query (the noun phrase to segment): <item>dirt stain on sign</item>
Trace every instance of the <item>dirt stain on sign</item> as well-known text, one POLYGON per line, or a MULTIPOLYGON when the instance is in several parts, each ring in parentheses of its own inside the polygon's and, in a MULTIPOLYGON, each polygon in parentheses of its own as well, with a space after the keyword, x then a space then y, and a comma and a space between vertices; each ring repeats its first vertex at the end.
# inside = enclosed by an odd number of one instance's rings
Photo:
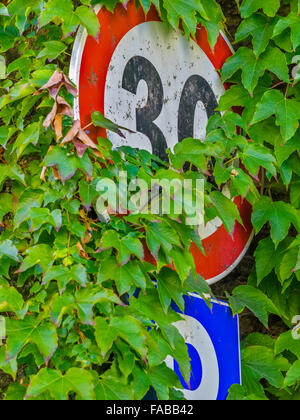
POLYGON ((92 67, 91 71, 91 75, 88 79, 89 82, 95 87, 97 86, 98 78, 97 74, 94 72, 94 68, 92 67))

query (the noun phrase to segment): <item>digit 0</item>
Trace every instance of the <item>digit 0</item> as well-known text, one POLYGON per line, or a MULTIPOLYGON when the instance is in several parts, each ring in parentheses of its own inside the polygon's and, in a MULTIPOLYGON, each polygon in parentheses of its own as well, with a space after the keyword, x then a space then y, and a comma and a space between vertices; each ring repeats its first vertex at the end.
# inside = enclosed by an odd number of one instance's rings
POLYGON ((212 89, 208 82, 202 77, 198 75, 192 75, 187 81, 184 87, 181 98, 178 115, 178 138, 179 142, 185 139, 194 137, 194 124, 196 108, 199 101, 205 106, 208 119, 215 114, 215 110, 218 106, 218 102, 212 89))

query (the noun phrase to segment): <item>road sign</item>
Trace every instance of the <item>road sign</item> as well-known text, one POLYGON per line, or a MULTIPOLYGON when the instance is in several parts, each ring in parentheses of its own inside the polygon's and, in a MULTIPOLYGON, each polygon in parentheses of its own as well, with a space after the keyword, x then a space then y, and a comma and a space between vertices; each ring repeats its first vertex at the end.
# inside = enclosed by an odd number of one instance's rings
MULTIPOLYGON (((233 317, 231 310, 228 305, 220 301, 212 301, 213 307, 212 313, 205 302, 198 296, 193 294, 185 298, 186 303, 185 312, 185 321, 179 321, 176 325, 180 332, 185 338, 191 360, 192 372, 190 383, 190 390, 185 382, 180 372, 177 362, 169 356, 166 362, 167 365, 177 373, 181 382, 185 389, 184 394, 186 399, 191 400, 226 400, 228 395, 229 388, 234 384, 241 384, 240 338, 239 335, 239 320, 237 316, 233 317)), ((174 303, 173 309, 180 312, 174 303)))
MULTIPOLYGON (((228 57, 232 55, 233 51, 224 35, 220 36, 213 52, 209 46, 206 29, 199 27, 196 36, 196 40, 187 40, 182 32, 170 31, 160 19, 154 7, 145 15, 142 8, 136 9, 134 0, 130 0, 125 9, 120 3, 112 14, 99 6, 97 13, 101 26, 100 37, 98 42, 81 29, 76 40, 72 57, 70 76, 79 89, 79 96, 75 103, 75 117, 81 120, 82 126, 89 125, 92 111, 99 111, 113 121, 134 131, 126 134, 126 140, 116 134, 97 128, 92 128, 89 134, 92 138, 107 136, 115 146, 127 145, 148 150, 165 159, 167 147, 172 148, 180 141, 187 137, 200 138, 205 137, 208 118, 213 115, 224 89, 218 73, 228 57)), ((203 246, 206 252, 205 257, 194 244, 191 250, 194 256, 198 273, 212 284, 226 277, 239 263, 248 249, 252 238, 251 207, 246 200, 236 199, 244 224, 244 228, 237 222, 232 237, 228 234, 220 219, 216 219, 209 223, 202 232, 203 246)))

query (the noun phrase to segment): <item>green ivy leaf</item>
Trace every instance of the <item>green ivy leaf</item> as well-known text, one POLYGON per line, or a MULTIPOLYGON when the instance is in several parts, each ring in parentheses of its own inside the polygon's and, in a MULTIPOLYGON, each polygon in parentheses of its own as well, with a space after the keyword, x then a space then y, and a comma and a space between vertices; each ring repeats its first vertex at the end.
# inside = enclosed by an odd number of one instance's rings
POLYGON ((271 226, 271 237, 276 246, 287 236, 290 227, 292 223, 299 228, 299 218, 295 212, 292 206, 286 203, 282 202, 274 202, 268 197, 261 197, 259 201, 255 204, 253 209, 252 220, 256 233, 260 232, 260 231, 265 224, 269 222, 271 226))
POLYGON ((271 337, 267 335, 259 333, 253 333, 249 335, 246 340, 248 346, 261 346, 266 347, 274 351, 275 345, 275 340, 271 337))
POLYGON ((181 169, 187 161, 202 169, 206 168, 206 161, 205 156, 213 156, 217 157, 223 150, 219 144, 203 143, 202 141, 190 138, 189 139, 185 139, 181 142, 176 144, 174 148, 174 154, 170 154, 170 159, 172 164, 175 169, 181 169))
POLYGON ((87 153, 80 159, 75 155, 69 156, 68 151, 56 145, 46 156, 44 160, 43 166, 52 167, 57 166, 62 182, 64 183, 68 180, 73 177, 78 169, 83 171, 85 173, 90 177, 91 177, 93 169, 91 162, 87 153))
POLYGON ((240 168, 237 168, 234 174, 231 173, 231 183, 230 187, 231 191, 231 196, 240 196, 247 199, 251 204, 255 203, 259 196, 259 193, 255 184, 252 178, 240 168))
POLYGON ((16 357, 28 342, 36 344, 44 358, 46 364, 52 357, 57 348, 58 344, 57 332, 54 325, 45 321, 42 322, 37 318, 30 316, 21 321, 17 321, 12 319, 6 319, 7 343, 7 347, 6 360, 8 361, 16 357))
POLYGON ((48 42, 44 42, 44 44, 45 48, 40 52, 37 58, 41 58, 45 57, 50 61, 54 60, 67 49, 67 47, 63 42, 59 41, 46 41, 48 42))
POLYGON ((105 289, 98 286, 93 288, 80 289, 75 295, 75 301, 76 307, 78 311, 79 316, 83 323, 91 325, 94 325, 93 316, 93 308, 97 303, 106 302, 111 302, 117 304, 122 304, 121 300, 115 295, 113 291, 109 289, 105 289))
POLYGON ((281 17, 275 27, 273 36, 275 37, 283 33, 286 29, 290 28, 291 32, 291 38, 293 45, 294 51, 300 44, 300 29, 299 14, 290 14, 289 16, 285 17, 281 17))
POLYGON ((242 70, 242 81, 245 88, 252 94, 259 80, 264 74, 268 70, 276 75, 280 79, 289 83, 289 72, 285 54, 278 49, 279 48, 270 47, 258 58, 249 48, 241 47, 236 54, 229 58, 222 68, 222 77, 223 81, 230 79, 238 70, 242 70))
POLYGON ((4 372, 11 376, 15 381, 16 379, 17 372, 18 370, 18 366, 16 358, 13 359, 7 362, 6 359, 6 350, 5 346, 2 345, 0 348, 0 369, 4 372))
POLYGON ((4 241, 0 243, 0 257, 4 256, 9 258, 17 262, 20 262, 20 258, 18 256, 18 251, 12 241, 7 239, 7 240, 4 241))
POLYGON ((173 248, 170 253, 170 255, 173 261, 174 266, 178 274, 182 284, 183 285, 186 280, 191 273, 191 272, 195 273, 195 262, 190 250, 182 250, 181 248, 173 247, 173 248))
MULTIPOLYGON (((229 88, 223 95, 220 99, 219 105, 217 109, 218 111, 223 112, 228 110, 232 108, 232 106, 238 106, 243 107, 247 111, 251 110, 255 104, 254 100, 251 97, 248 91, 240 84, 238 85, 234 85, 229 88)), ((243 119, 248 122, 248 117, 246 120, 244 112, 243 119)), ((252 120, 253 115, 252 113, 251 118, 252 120)))
POLYGON ((124 265, 118 265, 115 257, 111 257, 102 261, 98 276, 98 284, 102 284, 104 282, 108 280, 115 280, 118 291, 121 296, 129 291, 134 285, 142 289, 146 289, 146 279, 144 274, 138 261, 130 261, 124 265))
POLYGON ((280 276, 282 284, 287 280, 289 280, 293 274, 296 268, 298 260, 299 260, 299 255, 300 251, 299 250, 299 246, 289 250, 284 256, 281 262, 280 269, 280 276))
POLYGON ((1 187, 6 179, 11 179, 19 182, 25 185, 25 176, 24 174, 16 163, 12 162, 10 164, 6 165, 0 165, 0 185, 1 187))
POLYGON ((172 270, 168 268, 163 268, 158 276, 157 287, 161 303, 164 310, 167 315, 172 299, 177 304, 180 310, 184 312, 185 304, 183 296, 184 290, 182 287, 181 282, 179 278, 177 273, 172 270))
POLYGON ((45 272, 50 268, 54 261, 53 256, 53 251, 49 245, 44 244, 40 244, 26 250, 26 256, 18 271, 15 273, 22 273, 39 264, 45 272))
POLYGON ((133 400, 133 390, 119 381, 113 378, 106 378, 100 380, 97 385, 95 389, 96 397, 98 401, 112 401, 110 400, 116 401, 120 401, 133 400))
POLYGON ((146 342, 145 344, 146 339, 146 335, 142 323, 133 317, 125 315, 121 317, 113 317, 110 324, 110 328, 112 328, 117 331, 119 336, 123 339, 131 346, 144 358, 146 357, 147 353, 146 342))
POLYGON ((2 4, 0 4, 0 15, 3 16, 9 16, 9 13, 7 7, 6 7, 2 4))
POLYGON ((39 123, 35 123, 28 125, 23 132, 19 135, 14 144, 13 151, 17 151, 17 157, 19 158, 30 143, 36 146, 39 139, 40 131, 39 123))
POLYGON ((65 313, 68 313, 72 311, 74 307, 74 296, 65 293, 62 295, 55 295, 52 300, 50 306, 50 313, 52 322, 57 326, 61 326, 62 319, 65 313))
POLYGON ((179 239, 178 235, 175 230, 174 230, 164 222, 157 223, 151 223, 146 229, 146 240, 150 251, 154 257, 157 257, 159 251, 161 247, 169 253, 174 245, 180 247, 181 247, 180 239, 179 239))
POLYGON ((119 264, 124 265, 129 261, 131 255, 135 255, 137 257, 142 260, 144 257, 144 250, 142 244, 139 239, 129 236, 120 238, 117 232, 110 230, 105 232, 102 238, 101 245, 102 250, 114 248, 118 251, 118 260, 119 264))
POLYGON ((30 73, 30 65, 31 63, 30 58, 26 57, 20 57, 9 64, 7 69, 7 73, 9 74, 15 71, 19 71, 25 80, 26 79, 27 79, 30 73))
POLYGON ((16 38, 20 35, 19 34, 18 30, 14 27, 10 26, 6 28, 0 27, 0 53, 5 52, 14 46, 16 38))
POLYGON ((38 22, 38 27, 43 27, 56 18, 62 20, 63 24, 63 32, 65 36, 69 35, 75 32, 77 28, 79 23, 79 19, 73 12, 73 2, 70 0, 50 0, 45 4, 45 8, 39 17, 38 22))
POLYGON ((116 340, 118 336, 118 330, 113 328, 109 326, 104 318, 99 317, 95 319, 95 337, 98 345, 101 351, 103 359, 105 358, 107 353, 111 349, 113 344, 116 340))
POLYGON ((242 360, 245 382, 247 381, 246 376, 250 376, 252 380, 258 382, 262 379, 266 379, 272 386, 279 388, 283 386, 284 379, 281 372, 288 369, 289 365, 286 359, 282 358, 275 358, 273 352, 269 349, 265 347, 259 346, 252 346, 247 348, 242 351, 242 360))
POLYGON ((300 358, 300 340, 295 340, 292 334, 292 331, 288 331, 280 335, 276 342, 275 347, 275 354, 277 355, 282 353, 285 351, 289 351, 295 355, 299 360, 300 358))
POLYGON ((14 287, 10 287, 0 286, 0 312, 6 312, 4 311, 13 312, 17 314, 19 318, 23 319, 28 309, 28 306, 24 307, 25 306, 24 301, 22 296, 14 287))
POLYGON ((39 0, 27 0, 26 4, 21 0, 13 0, 8 6, 8 11, 10 16, 15 16, 16 18, 16 25, 21 35, 23 33, 26 24, 27 18, 33 8, 37 6, 39 2, 39 0))
POLYGON ((236 221, 243 225, 243 222, 240 215, 237 207, 235 203, 231 200, 224 196, 221 192, 217 191, 213 191, 210 196, 211 201, 215 208, 219 217, 220 217, 223 222, 225 226, 227 231, 231 234, 233 233, 236 221))
POLYGON ((26 388, 22 385, 18 383, 11 383, 5 395, 5 401, 20 401, 24 400, 26 392, 26 388))
POLYGON ((253 394, 249 394, 246 389, 246 388, 240 385, 235 384, 230 388, 228 396, 227 401, 266 401, 268 400, 266 396, 259 395, 253 394))
POLYGON ((169 22, 174 29, 177 30, 179 23, 180 19, 182 20, 185 31, 187 35, 191 34, 194 38, 196 31, 197 23, 197 11, 201 16, 205 21, 216 23, 221 27, 223 16, 221 9, 216 2, 207 0, 203 0, 200 2, 193 0, 184 1, 182 0, 163 0, 164 7, 167 11, 167 17, 169 22))
POLYGON ((284 143, 282 139, 281 135, 277 137, 278 141, 274 144, 276 144, 275 153, 279 166, 283 166, 282 165, 294 152, 299 150, 300 138, 298 134, 296 134, 293 138, 284 143))
POLYGON ((45 274, 43 281, 44 286, 53 280, 57 281, 60 293, 64 292, 67 286, 71 281, 75 281, 79 283, 83 287, 87 287, 87 275, 86 268, 81 264, 79 265, 74 265, 70 270, 66 267, 62 265, 58 266, 51 267, 45 274))
POLYGON ((4 216, 13 211, 13 200, 11 195, 10 194, 2 193, 0 195, 0 223, 1 223, 4 216))
POLYGON ((180 383, 178 377, 175 372, 168 368, 167 368, 165 364, 154 368, 149 376, 149 381, 150 379, 151 384, 157 393, 158 399, 161 400, 169 400, 169 396, 170 384, 178 388, 182 388, 180 383))
POLYGON ((223 129, 227 137, 233 137, 237 130, 237 127, 243 128, 245 131, 247 128, 243 120, 240 115, 237 114, 232 112, 227 112, 221 116, 219 113, 215 113, 209 120, 207 127, 207 131, 210 132, 220 127, 223 129))
MULTIPOLYGON (((149 11, 151 6, 152 1, 151 3, 151 0, 140 0, 140 2, 144 10, 144 11, 146 15, 149 11)), ((153 3, 158 3, 154 1, 153 3)))
POLYGON ((255 14, 241 23, 236 34, 236 41, 239 42, 251 36, 253 39, 253 46, 255 54, 258 56, 264 52, 269 44, 272 37, 275 25, 276 25, 277 19, 270 19, 265 16, 261 14, 255 14))
POLYGON ((55 266, 50 268, 45 274, 43 278, 43 285, 46 285, 53 280, 56 280, 58 284, 60 292, 64 291, 67 285, 71 280, 70 277, 70 273, 68 268, 62 265, 58 266, 55 266))
POLYGON ((276 262, 274 258, 275 252, 276 254, 275 246, 271 238, 269 237, 265 239, 260 241, 255 253, 256 263, 256 268, 258 284, 260 284, 262 280, 270 274, 274 268, 276 262))
POLYGON ((24 191, 24 192, 21 196, 16 207, 16 210, 14 220, 14 224, 17 229, 23 221, 24 222, 28 216, 32 208, 40 208, 41 205, 43 200, 43 195, 42 191, 38 190, 35 190, 29 189, 24 191))
POLYGON ((95 127, 100 127, 113 132, 117 134, 121 137, 125 138, 124 134, 122 133, 121 129, 124 130, 131 132, 132 131, 124 127, 120 126, 116 124, 112 121, 104 117, 103 114, 98 111, 92 113, 92 122, 95 127))
POLYGON ((163 3, 168 15, 168 20, 172 27, 176 30, 178 29, 180 19, 182 19, 186 27, 190 33, 194 36, 196 31, 197 22, 196 15, 196 11, 201 12, 201 7, 200 2, 193 0, 189 0, 188 2, 181 0, 164 0, 163 3))
POLYGON ((4 127, 0 127, 0 145, 4 148, 5 148, 7 143, 10 130, 6 127, 2 126, 4 127))
POLYGON ((265 327, 268 327, 268 313, 278 314, 278 310, 273 303, 264 293, 257 289, 251 286, 240 286, 234 289, 232 297, 229 298, 230 302, 232 308, 234 313, 239 313, 243 312, 244 308, 246 307, 263 323, 265 327))
POLYGON ((212 292, 208 284, 204 279, 204 278, 199 275, 196 276, 190 275, 186 281, 184 285, 188 292, 191 293, 196 293, 203 298, 206 296, 212 296, 212 292))
POLYGON ((276 159, 269 149, 263 146, 254 143, 250 143, 244 150, 243 155, 243 163, 248 171, 253 175, 257 176, 261 167, 263 167, 268 171, 274 176, 278 174, 275 166, 276 162, 276 159))
POLYGON ((9 94, 1 96, 0 99, 0 109, 4 108, 6 106, 15 102, 16 101, 24 98, 27 97, 35 92, 35 88, 29 83, 24 83, 24 81, 23 81, 16 83, 13 87, 9 92, 9 94))
POLYGON ((135 356, 130 350, 130 348, 122 343, 118 343, 118 347, 122 353, 118 353, 118 365, 124 379, 127 379, 128 377, 133 371, 135 364, 135 356))
POLYGON ((29 210, 28 214, 25 218, 24 221, 29 221, 30 231, 31 232, 33 232, 39 230, 43 224, 48 223, 50 223, 50 210, 45 208, 33 208, 29 210))
POLYGON ((220 22, 218 23, 211 22, 204 19, 200 19, 200 22, 206 30, 207 31, 208 41, 211 48, 214 48, 217 42, 220 35, 220 22))
POLYGON ((295 384, 300 381, 300 360, 297 360, 291 367, 288 371, 285 380, 285 386, 291 386, 295 384))
POLYGON ((255 124, 261 121, 265 120, 273 115, 276 115, 276 121, 277 125, 281 127, 281 134, 285 141, 291 139, 295 134, 299 126, 300 115, 300 111, 298 102, 293 99, 286 99, 280 91, 272 90, 265 93, 261 102, 257 106, 256 112, 253 119, 252 123, 255 124))
POLYGON ((300 181, 293 183, 291 187, 291 202, 293 206, 297 209, 300 209, 300 181))
POLYGON ((99 35, 100 28, 100 24, 98 19, 96 15, 92 9, 88 7, 84 6, 80 6, 76 9, 75 14, 79 19, 81 23, 87 30, 89 34, 95 38, 99 35))
POLYGON ((6 60, 4 56, 0 56, 0 80, 2 80, 6 78, 6 60))
POLYGON ((243 18, 246 18, 250 16, 258 10, 262 8, 265 14, 271 17, 275 15, 278 10, 280 6, 280 0, 264 0, 264 3, 259 0, 243 0, 243 2, 240 8, 241 13, 243 18))
POLYGON ((91 373, 83 369, 77 368, 72 368, 64 375, 60 372, 56 370, 52 370, 45 368, 40 371, 37 375, 33 377, 27 390, 26 399, 33 397, 37 397, 47 391, 57 400, 65 401, 69 399, 69 392, 75 392, 84 400, 94 400, 95 398, 93 379, 91 373))
POLYGON ((116 268, 116 273, 112 275, 116 282, 117 287, 120 294, 121 295, 129 291, 132 286, 134 285, 144 290, 146 287, 146 279, 138 261, 131 261, 125 265, 122 265, 116 268))
POLYGON ((130 308, 143 317, 143 320, 148 321, 152 324, 153 321, 157 323, 161 328, 163 332, 165 338, 170 344, 173 350, 176 346, 175 341, 177 341, 181 336, 176 328, 172 324, 175 322, 182 320, 181 316, 173 311, 169 311, 168 318, 162 308, 157 290, 155 289, 147 289, 147 295, 140 294, 139 299, 131 298, 129 304, 130 308))
POLYGON ((80 197, 87 211, 88 210, 89 210, 93 201, 97 198, 99 194, 97 191, 96 187, 96 183, 92 183, 85 181, 87 180, 82 180, 79 184, 79 191, 80 197))

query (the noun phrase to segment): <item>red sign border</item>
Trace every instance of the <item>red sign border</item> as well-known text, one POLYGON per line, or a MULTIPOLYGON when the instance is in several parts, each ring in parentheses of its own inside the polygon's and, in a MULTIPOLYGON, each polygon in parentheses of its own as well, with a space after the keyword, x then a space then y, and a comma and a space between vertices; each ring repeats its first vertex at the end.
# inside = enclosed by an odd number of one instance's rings
MULTIPOLYGON (((101 22, 101 27, 108 25, 108 31, 104 31, 105 34, 109 33, 111 38, 110 44, 105 40, 101 39, 101 31, 99 42, 87 34, 85 28, 80 28, 76 38, 73 50, 70 68, 70 78, 79 88, 79 95, 74 104, 75 118, 81 120, 83 126, 89 123, 90 114, 94 111, 104 112, 104 101, 105 81, 110 61, 115 49, 124 35, 134 27, 146 21, 158 21, 160 20, 153 6, 146 18, 142 8, 137 10, 132 0, 125 11, 122 5, 118 5, 113 15, 99 5, 95 8, 101 22), (98 81, 93 80, 93 68, 91 69, 90 83, 92 87, 90 91, 86 92, 87 87, 84 85, 85 101, 80 105, 81 92, 82 76, 81 69, 86 70, 85 50, 91 49, 94 53, 101 46, 106 46, 109 44, 100 59, 105 59, 106 63, 101 65, 101 74, 95 75, 100 78, 100 85, 103 89, 99 94, 96 88, 98 81), (111 22, 116 23, 118 39, 115 39, 111 22), (80 112, 81 108, 87 109, 86 116, 82 117, 80 112), (95 107, 95 95, 101 99, 95 107)), ((194 256, 197 270, 205 279, 211 285, 225 278, 237 267, 247 252, 253 239, 254 233, 251 221, 251 206, 247 201, 239 197, 235 201, 240 211, 245 228, 237 222, 232 236, 229 235, 224 226, 220 227, 215 233, 202 242, 207 255, 203 255, 194 244, 190 250, 194 256)), ((196 40, 214 66, 216 70, 220 70, 227 59, 234 51, 225 35, 221 32, 214 51, 212 51, 209 45, 206 31, 203 27, 199 27, 196 34, 196 40)), ((107 134, 101 129, 94 133, 95 138, 107 134)))

